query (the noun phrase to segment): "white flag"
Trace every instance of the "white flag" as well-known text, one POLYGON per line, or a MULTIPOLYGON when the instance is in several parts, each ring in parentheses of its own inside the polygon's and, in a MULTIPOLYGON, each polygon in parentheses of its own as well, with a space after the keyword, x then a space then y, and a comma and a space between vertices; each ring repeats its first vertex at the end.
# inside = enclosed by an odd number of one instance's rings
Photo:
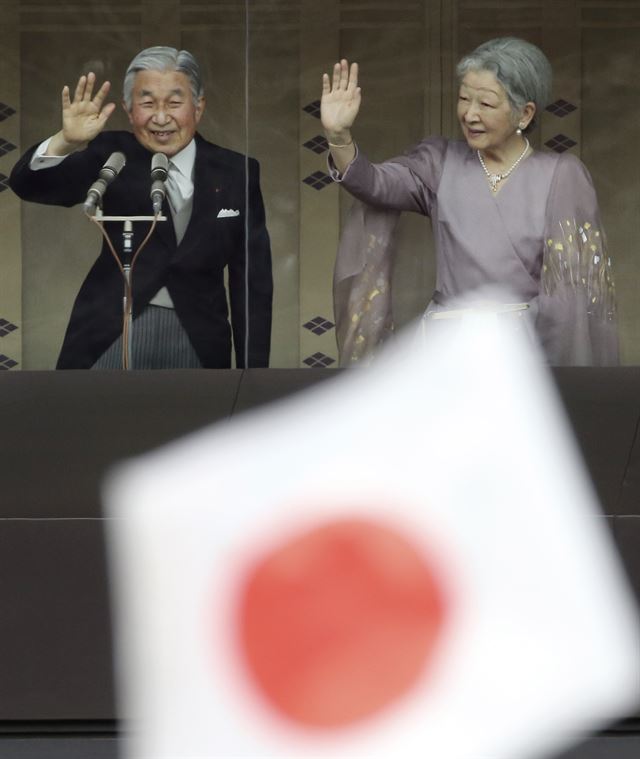
POLYGON ((404 336, 371 369, 351 371, 294 398, 217 425, 119 468, 104 489, 111 535, 121 716, 129 728, 128 759, 201 759, 213 757, 414 757, 440 759, 509 759, 541 757, 634 710, 640 696, 639 638, 634 606, 587 476, 570 438, 562 409, 539 357, 520 335, 500 329, 497 318, 464 318, 455 332, 437 329, 421 343, 404 336))

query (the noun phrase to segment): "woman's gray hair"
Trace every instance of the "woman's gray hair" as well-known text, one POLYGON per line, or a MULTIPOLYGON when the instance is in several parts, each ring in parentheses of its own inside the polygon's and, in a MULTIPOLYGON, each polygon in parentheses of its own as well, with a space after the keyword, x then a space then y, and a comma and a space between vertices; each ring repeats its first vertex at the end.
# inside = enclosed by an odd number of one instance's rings
POLYGON ((550 103, 552 84, 552 68, 545 54, 536 46, 524 40, 513 37, 503 37, 489 40, 461 59, 457 67, 457 74, 460 81, 468 71, 488 71, 492 73, 505 90, 514 113, 519 113, 527 102, 533 102, 536 107, 536 114, 524 131, 528 132, 534 127, 537 115, 550 103))
POLYGON ((124 79, 123 90, 123 97, 127 110, 131 111, 133 82, 137 73, 144 70, 163 71, 175 71, 185 74, 190 82, 194 104, 203 96, 204 90, 200 70, 197 62, 193 55, 187 51, 165 46, 156 46, 145 49, 138 53, 128 66, 124 79))

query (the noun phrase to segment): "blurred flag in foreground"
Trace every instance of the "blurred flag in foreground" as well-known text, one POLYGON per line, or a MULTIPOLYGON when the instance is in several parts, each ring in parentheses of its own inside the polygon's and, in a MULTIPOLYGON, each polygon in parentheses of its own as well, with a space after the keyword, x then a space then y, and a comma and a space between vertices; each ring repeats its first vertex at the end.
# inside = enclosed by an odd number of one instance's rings
POLYGON ((635 612, 587 476, 571 442, 562 411, 537 354, 516 334, 501 330, 496 317, 480 315, 428 336, 423 345, 401 337, 371 369, 349 372, 312 391, 214 427, 119 468, 105 486, 113 571, 121 713, 130 732, 126 756, 132 759, 236 757, 419 757, 423 759, 512 759, 545 756, 636 708, 639 693, 639 643, 635 612))

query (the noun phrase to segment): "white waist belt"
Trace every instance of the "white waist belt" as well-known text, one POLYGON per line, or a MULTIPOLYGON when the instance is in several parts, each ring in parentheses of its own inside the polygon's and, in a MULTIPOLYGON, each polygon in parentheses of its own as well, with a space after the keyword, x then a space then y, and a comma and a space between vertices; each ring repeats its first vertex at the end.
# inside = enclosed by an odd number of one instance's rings
POLYGON ((483 304, 479 303, 477 306, 458 309, 452 309, 437 311, 427 311, 424 316, 429 319, 449 319, 460 318, 469 314, 485 312, 499 314, 524 311, 530 308, 529 303, 491 303, 483 304))

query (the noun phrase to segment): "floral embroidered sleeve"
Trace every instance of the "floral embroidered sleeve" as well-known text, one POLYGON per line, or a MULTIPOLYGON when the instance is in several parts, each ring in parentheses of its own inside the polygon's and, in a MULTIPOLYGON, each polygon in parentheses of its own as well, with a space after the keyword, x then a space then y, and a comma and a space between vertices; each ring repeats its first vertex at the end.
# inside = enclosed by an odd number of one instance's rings
POLYGON ((393 330, 391 291, 394 255, 394 234, 400 212, 404 210, 430 215, 432 194, 440 179, 447 143, 443 138, 430 138, 419 144, 405 155, 380 164, 372 164, 359 152, 342 179, 342 186, 356 198, 342 231, 334 273, 334 305, 338 346, 341 365, 366 365, 393 330))
POLYGON ((538 330, 547 354, 552 364, 577 365, 615 365, 618 361, 618 348, 616 314, 616 299, 611 260, 602 226, 595 192, 589 173, 580 161, 573 156, 567 155, 559 162, 548 201, 539 303, 538 330))
POLYGON ((342 366, 369 364, 377 349, 393 331, 391 288, 393 261, 393 237, 399 212, 370 207, 357 200, 351 210, 349 219, 343 231, 334 276, 334 303, 337 342, 342 366))

